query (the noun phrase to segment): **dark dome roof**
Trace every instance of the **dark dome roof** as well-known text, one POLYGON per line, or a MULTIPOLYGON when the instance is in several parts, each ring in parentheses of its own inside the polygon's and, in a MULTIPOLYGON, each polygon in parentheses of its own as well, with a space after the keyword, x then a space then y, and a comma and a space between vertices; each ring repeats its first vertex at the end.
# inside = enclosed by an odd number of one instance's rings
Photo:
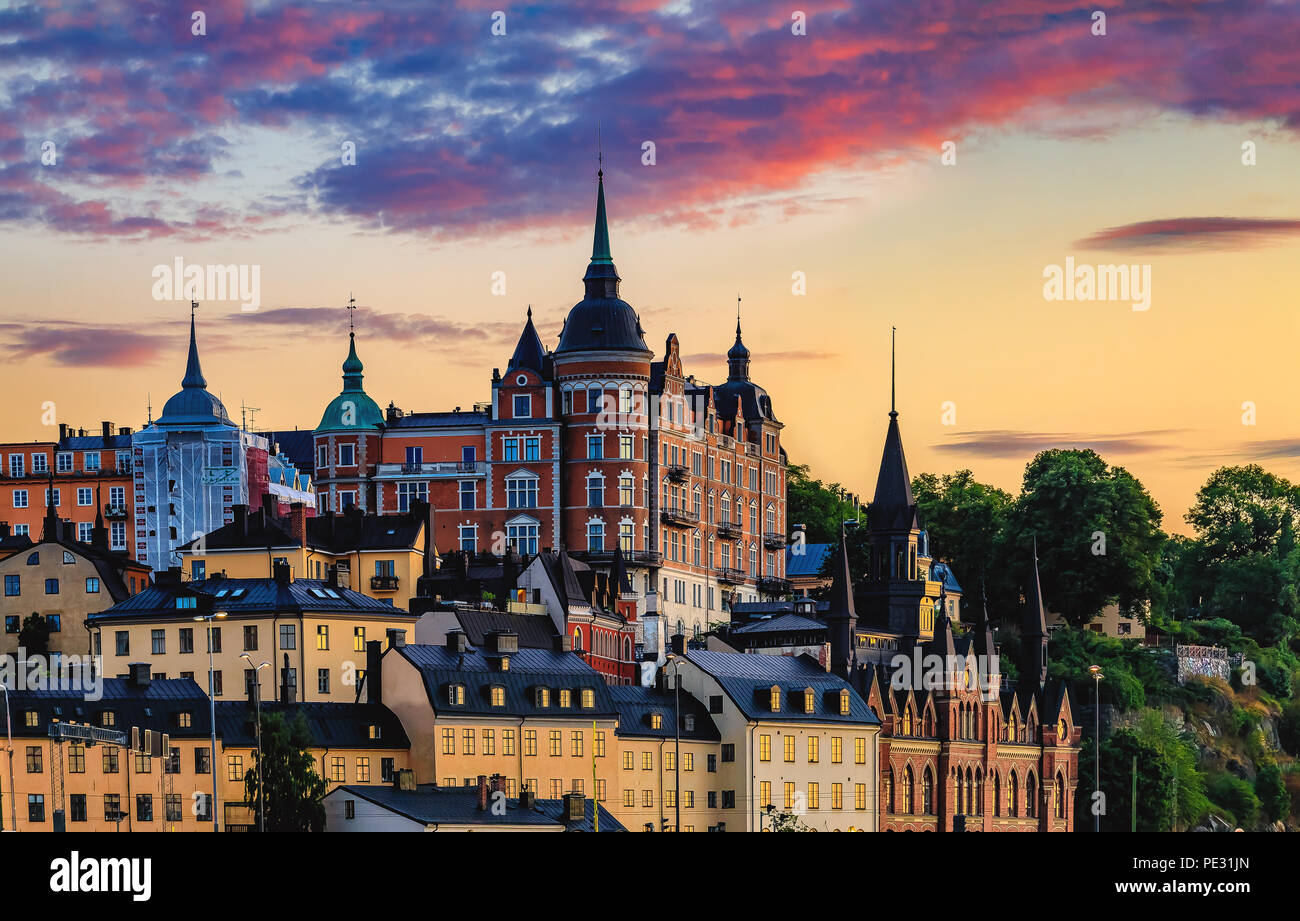
POLYGON ((566 320, 556 353, 595 350, 630 350, 651 353, 643 337, 643 331, 635 312, 629 304, 616 297, 585 298, 572 308, 566 320))
POLYGON ((641 326, 633 308, 618 296, 620 278, 611 256, 603 183, 603 172, 598 172, 598 193, 592 257, 584 278, 585 297, 570 310, 555 355, 580 351, 616 350, 637 351, 650 355, 654 354, 644 340, 641 326))
POLYGON ((182 389, 166 401, 162 415, 155 421, 158 425, 233 425, 221 400, 206 389, 207 383, 202 373, 197 348, 193 313, 191 319, 191 331, 186 372, 182 382, 182 389))

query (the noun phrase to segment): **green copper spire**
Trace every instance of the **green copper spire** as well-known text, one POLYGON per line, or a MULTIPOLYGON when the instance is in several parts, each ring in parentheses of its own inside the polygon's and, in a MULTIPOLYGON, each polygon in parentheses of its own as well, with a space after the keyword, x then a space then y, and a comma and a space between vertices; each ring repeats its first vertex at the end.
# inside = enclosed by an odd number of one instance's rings
POLYGON ((356 351, 354 334, 350 334, 350 347, 348 356, 343 364, 342 369, 344 373, 345 389, 361 389, 363 365, 356 351))
POLYGON ((604 192, 603 187, 603 170, 598 170, 598 194, 593 249, 591 264, 613 265, 610 245, 604 192))

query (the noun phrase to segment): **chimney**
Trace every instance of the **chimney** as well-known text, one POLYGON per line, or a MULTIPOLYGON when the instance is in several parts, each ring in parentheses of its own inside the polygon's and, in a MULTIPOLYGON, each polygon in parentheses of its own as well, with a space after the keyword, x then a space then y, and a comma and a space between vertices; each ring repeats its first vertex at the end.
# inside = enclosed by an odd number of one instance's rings
POLYGON ((262 495, 261 505, 264 516, 264 520, 265 524, 270 525, 277 516, 278 510, 278 502, 275 496, 269 493, 262 495))
POLYGON ((104 444, 107 445, 113 436, 114 432, 114 427, 112 421, 104 421, 101 423, 102 427, 102 436, 104 444))
POLYGON ((306 518, 305 507, 302 502, 293 502, 290 507, 290 529, 292 537, 299 547, 306 547, 306 518))
POLYGON ((680 656, 686 654, 686 638, 684 634, 678 633, 671 636, 671 651, 676 655, 680 656))
POLYGON ((248 506, 245 504, 234 504, 232 508, 236 530, 240 535, 246 537, 248 534, 248 506))
POLYGON ((0 540, 8 539, 11 535, 11 531, 10 524, 6 521, 0 521, 0 540))
POLYGON ((367 696, 367 701, 376 704, 382 704, 382 664, 383 646, 380 640, 367 640, 366 645, 366 671, 364 679, 364 686, 367 696))
POLYGON ((151 675, 151 671, 150 664, 146 662, 137 662, 128 664, 128 678, 130 686, 137 688, 146 688, 150 685, 151 675))
POLYGON ((555 647, 556 651, 563 652, 572 652, 572 637, 566 633, 557 635, 554 639, 555 647))
POLYGON ((292 581, 291 576, 291 565, 286 561, 276 561, 273 566, 273 577, 276 582, 282 585, 287 585, 292 581))
POLYGON ((66 440, 69 434, 69 426, 65 423, 59 423, 59 438, 60 446, 66 440))
POLYGON ((507 781, 503 774, 493 774, 489 779, 489 792, 493 794, 498 793, 507 793, 507 781))
POLYGON ((582 793, 564 793, 565 808, 564 812, 566 824, 583 821, 585 817, 585 799, 582 793))
POLYGON ((535 792, 526 786, 521 788, 519 799, 519 808, 522 810, 533 810, 535 803, 535 792))
POLYGON ((488 807, 489 795, 489 789, 487 776, 481 774, 477 776, 477 807, 479 811, 486 811, 488 807))
POLYGON ((431 502, 421 503, 426 520, 423 547, 423 565, 424 575, 429 576, 436 572, 435 558, 437 553, 434 538, 434 530, 435 526, 433 506, 431 502))
POLYGON ((406 630, 397 628, 390 628, 386 630, 389 648, 400 648, 405 646, 405 640, 406 630))
POLYGON ((489 632, 486 638, 488 650, 492 652, 503 654, 513 654, 518 652, 518 634, 512 631, 499 630, 489 632))
POLYGON ((394 774, 394 789, 399 791, 414 792, 416 789, 416 785, 414 771, 410 769, 399 769, 394 774))
POLYGON ((118 431, 119 435, 124 436, 128 436, 132 434, 132 428, 123 426, 124 427, 119 427, 118 431))
POLYGON ((338 573, 338 567, 334 564, 327 564, 326 569, 326 578, 325 583, 327 587, 335 588, 339 588, 338 573))
POLYGON ((458 629, 449 631, 446 635, 445 645, 447 650, 454 653, 464 653, 468 648, 468 642, 466 634, 462 631, 458 629))
POLYGON ((154 574, 154 583, 156 586, 167 585, 180 585, 181 581, 181 571, 179 567, 170 567, 165 570, 156 570, 154 574))

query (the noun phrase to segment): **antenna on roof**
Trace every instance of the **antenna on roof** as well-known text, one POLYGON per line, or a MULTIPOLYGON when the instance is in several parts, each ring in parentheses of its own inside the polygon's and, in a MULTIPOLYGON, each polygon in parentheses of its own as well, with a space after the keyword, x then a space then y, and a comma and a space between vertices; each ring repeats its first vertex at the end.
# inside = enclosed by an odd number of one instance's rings
POLYGON ((249 418, 251 415, 255 420, 255 414, 262 408, 246 405, 241 397, 241 418, 243 431, 248 432, 249 418))
POLYGON ((151 394, 147 393, 147 416, 148 420, 147 424, 152 424, 152 413, 151 394))

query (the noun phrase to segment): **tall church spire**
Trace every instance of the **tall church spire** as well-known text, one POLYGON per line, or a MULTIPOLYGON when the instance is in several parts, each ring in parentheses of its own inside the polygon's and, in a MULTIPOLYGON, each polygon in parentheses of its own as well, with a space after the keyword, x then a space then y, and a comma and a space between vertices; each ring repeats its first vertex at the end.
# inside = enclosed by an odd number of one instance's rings
POLYGON ((740 296, 737 295, 737 318, 735 342, 727 354, 728 362, 728 380, 732 381, 745 380, 749 379, 750 350, 743 344, 740 315, 740 296))
POLYGON ((874 498, 868 510, 872 530, 909 530, 920 527, 903 448, 895 401, 894 330, 891 328, 891 408, 885 445, 877 479, 874 498))
POLYGON ((1046 684, 1048 667, 1048 638, 1044 605, 1042 599, 1038 566, 1036 534, 1033 541, 1033 558, 1031 572, 1031 581, 1025 595, 1025 604, 1022 615, 1021 634, 1022 655, 1021 676, 1023 684, 1031 690, 1041 689, 1046 684))
POLYGON ((612 258, 603 182, 603 168, 598 173, 598 188, 592 256, 584 278, 585 295, 587 299, 617 298, 620 279, 612 258))
POLYGON ((856 666, 856 653, 855 638, 857 619, 847 547, 846 527, 842 524, 839 544, 832 570, 832 583, 828 609, 825 619, 829 628, 829 639, 831 646, 831 670, 842 678, 850 679, 856 666))
POLYGON ((195 313, 198 306, 197 302, 191 301, 191 325, 186 372, 182 382, 183 388, 191 388, 206 389, 207 383, 202 373, 196 342, 195 313))

